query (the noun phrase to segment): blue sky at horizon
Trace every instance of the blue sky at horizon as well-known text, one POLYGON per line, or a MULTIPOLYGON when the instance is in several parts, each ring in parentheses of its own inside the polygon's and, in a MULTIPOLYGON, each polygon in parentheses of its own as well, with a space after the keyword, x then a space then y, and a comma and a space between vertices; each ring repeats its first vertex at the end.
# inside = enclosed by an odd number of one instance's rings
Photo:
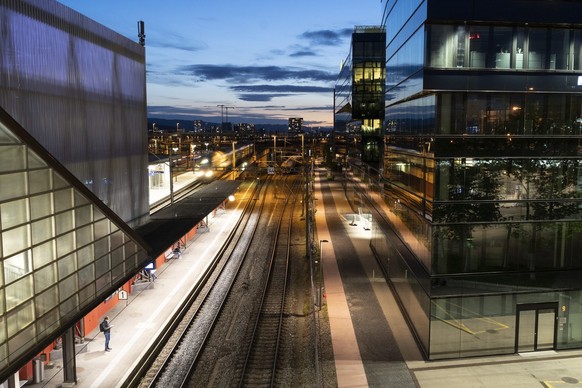
POLYGON ((221 109, 216 105, 235 107, 228 110, 229 122, 274 123, 285 123, 289 117, 303 117, 306 124, 312 126, 332 126, 333 88, 341 62, 348 55, 351 36, 354 26, 381 24, 381 0, 297 0, 292 2, 223 0, 198 2, 191 0, 171 0, 163 2, 151 2, 132 0, 58 0, 63 4, 77 11, 128 38, 137 41, 137 20, 145 21, 147 75, 148 117, 174 118, 187 120, 196 119, 217 122, 221 121, 221 109))

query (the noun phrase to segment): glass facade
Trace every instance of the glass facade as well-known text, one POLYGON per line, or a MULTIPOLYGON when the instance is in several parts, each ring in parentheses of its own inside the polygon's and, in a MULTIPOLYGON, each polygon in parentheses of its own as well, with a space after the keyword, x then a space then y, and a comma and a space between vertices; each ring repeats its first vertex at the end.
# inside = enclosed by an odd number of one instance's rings
POLYGON ((350 53, 344 62, 336 83, 334 99, 335 110, 334 115, 334 130, 344 132, 349 132, 355 129, 359 131, 360 139, 360 153, 362 161, 378 169, 383 151, 382 124, 384 120, 384 92, 386 75, 385 70, 385 30, 378 26, 356 26, 352 35, 352 41, 350 53))
POLYGON ((2 40, 0 60, 0 105, 59 161, 125 221, 135 226, 146 221, 149 214, 147 160, 147 138, 145 72, 145 52, 143 47, 111 31, 55 1, 22 1, 0 0, 0 14, 2 18, 2 40))
POLYGON ((473 25, 467 24, 449 25, 435 24, 427 25, 426 32, 429 41, 427 62, 428 66, 438 68, 477 68, 527 70, 580 70, 580 48, 582 44, 580 31, 576 29, 555 27, 551 28, 485 25, 473 25))
POLYGON ((62 333, 63 328, 70 327, 119 287, 147 261, 146 245, 128 224, 136 226, 149 218, 144 48, 54 1, 0 0, 1 33, 0 60, 0 369, 3 375, 17 370, 62 333))
POLYGON ((334 93, 334 106, 335 110, 334 115, 334 131, 342 133, 347 132, 352 118, 352 82, 351 59, 351 54, 343 61, 341 69, 335 84, 334 93))
POLYGON ((145 250, 125 231, 117 224, 108 218, 105 212, 47 162, 43 160, 46 156, 38 153, 25 143, 4 123, 0 122, 0 255, 0 274, 2 281, 0 285, 0 368, 6 368, 45 339, 55 335, 62 327, 70 325, 72 317, 78 316, 84 308, 95 301, 105 299, 115 283, 134 272, 148 256, 145 250))
MULTIPOLYGON (((429 359, 450 358, 582 347, 582 257, 582 175, 579 143, 582 139, 582 90, 579 83, 582 24, 560 23, 553 14, 551 21, 525 24, 507 11, 501 23, 484 8, 446 8, 452 1, 432 0, 417 2, 389 0, 385 2, 384 20, 387 30, 385 144, 383 193, 395 231, 388 230, 382 222, 373 223, 373 246, 388 273, 426 355, 429 359)), ((560 4, 563 16, 578 9, 578 5, 560 4)), ((507 9, 514 9, 518 1, 507 1, 507 9)))

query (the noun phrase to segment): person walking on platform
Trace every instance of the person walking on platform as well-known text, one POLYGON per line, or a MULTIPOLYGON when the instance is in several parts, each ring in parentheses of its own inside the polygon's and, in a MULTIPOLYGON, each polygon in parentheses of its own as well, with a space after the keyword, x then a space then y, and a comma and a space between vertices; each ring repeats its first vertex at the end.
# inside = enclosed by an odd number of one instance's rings
POLYGON ((105 351, 108 351, 113 350, 109 347, 110 337, 110 330, 112 326, 114 326, 109 323, 109 317, 105 316, 104 320, 101 322, 100 327, 100 331, 104 333, 105 339, 105 351))

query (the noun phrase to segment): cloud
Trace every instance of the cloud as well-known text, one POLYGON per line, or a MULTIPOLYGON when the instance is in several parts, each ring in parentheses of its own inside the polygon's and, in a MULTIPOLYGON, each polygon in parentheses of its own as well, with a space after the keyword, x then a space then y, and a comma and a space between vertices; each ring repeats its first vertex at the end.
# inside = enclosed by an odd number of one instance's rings
MULTIPOLYGON (((221 119, 220 112, 213 109, 190 107, 182 107, 159 105, 148 106, 148 118, 175 120, 203 120, 208 122, 219 123, 221 119)), ((274 112, 262 113, 254 109, 242 114, 234 114, 230 115, 231 121, 236 122, 245 122, 259 124, 287 124, 287 117, 275 109, 274 112)))
POLYGON ((258 94, 246 93, 238 96, 239 99, 245 101, 264 102, 271 101, 273 98, 278 97, 284 97, 290 95, 288 94, 278 93, 272 94, 264 93, 258 94))
POLYGON ((195 77, 200 81, 211 80, 224 80, 233 83, 245 83, 253 81, 277 81, 298 80, 332 82, 336 80, 336 74, 318 70, 289 67, 271 66, 246 66, 224 65, 197 64, 180 67, 179 71, 195 77))
POLYGON ((291 85, 239 85, 235 86, 231 86, 230 89, 239 92, 269 93, 329 93, 334 89, 329 87, 313 86, 291 85))
POLYGON ((147 40, 147 46, 151 47, 167 49, 170 48, 191 52, 195 52, 208 49, 208 44, 201 42, 195 42, 190 36, 186 37, 167 30, 162 30, 157 34, 151 35, 154 37, 147 40), (162 39, 158 38, 159 35, 162 39))
POLYGON ((307 31, 300 35, 300 38, 308 40, 311 45, 328 46, 336 46, 342 44, 343 39, 350 36, 353 30, 345 28, 347 29, 333 30, 329 30, 307 31))
POLYGON ((154 42, 147 44, 152 47, 157 47, 166 49, 171 48, 191 52, 195 52, 207 49, 207 45, 203 44, 198 45, 198 46, 179 43, 180 42, 172 42, 167 41, 163 42, 154 42))
POLYGON ((211 115, 215 113, 206 108, 188 107, 173 106, 159 105, 151 105, 147 107, 149 117, 156 116, 160 117, 165 116, 196 116, 203 115, 201 116, 211 115))
POLYGON ((279 97, 284 97, 292 95, 311 93, 330 93, 334 88, 315 86, 287 85, 238 85, 236 86, 231 86, 230 89, 241 94, 237 97, 241 100, 246 101, 270 101, 274 98, 279 97))
POLYGON ((299 50, 288 55, 291 57, 298 57, 315 56, 317 55, 314 51, 310 50, 299 50))

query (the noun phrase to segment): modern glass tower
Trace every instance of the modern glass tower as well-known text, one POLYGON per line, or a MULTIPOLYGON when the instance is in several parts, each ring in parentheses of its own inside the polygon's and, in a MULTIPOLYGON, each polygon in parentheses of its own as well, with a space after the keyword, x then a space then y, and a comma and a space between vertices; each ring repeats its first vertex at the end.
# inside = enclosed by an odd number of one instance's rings
POLYGON ((385 28, 378 26, 356 26, 353 31, 350 53, 344 62, 336 83, 334 101, 335 108, 334 117, 334 128, 336 132, 347 133, 358 132, 360 137, 361 160, 379 169, 383 146, 382 124, 384 120, 384 109, 383 105, 385 78, 385 49, 386 39, 385 28))
POLYGON ((384 158, 385 192, 400 243, 385 245, 387 232, 375 227, 374 245, 425 354, 431 359, 450 358, 582 347, 582 22, 582 3, 574 2, 507 0, 477 1, 455 0, 384 0, 383 24, 387 32, 385 115, 386 147, 384 158))

